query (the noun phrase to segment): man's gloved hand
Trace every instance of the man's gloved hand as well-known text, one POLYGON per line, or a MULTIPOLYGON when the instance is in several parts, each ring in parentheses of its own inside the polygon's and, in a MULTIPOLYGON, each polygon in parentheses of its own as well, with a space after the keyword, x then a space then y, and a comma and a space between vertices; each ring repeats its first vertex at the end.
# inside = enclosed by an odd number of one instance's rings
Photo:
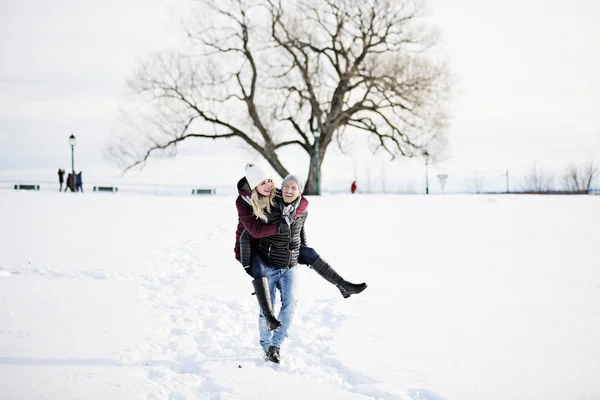
POLYGON ((285 220, 280 220, 278 224, 278 231, 277 229, 278 234, 289 234, 290 232, 290 227, 285 220))
POLYGON ((244 266, 244 268, 245 272, 253 278, 254 278, 252 270, 252 266, 250 265, 246 266, 244 266))

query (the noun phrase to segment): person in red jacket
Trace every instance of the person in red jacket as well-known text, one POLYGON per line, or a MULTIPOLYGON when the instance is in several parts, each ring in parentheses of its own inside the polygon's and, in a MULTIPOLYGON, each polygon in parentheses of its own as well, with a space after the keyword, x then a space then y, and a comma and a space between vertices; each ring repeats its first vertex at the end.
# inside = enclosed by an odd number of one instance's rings
POLYGON ((67 177, 65 189, 64 191, 66 192, 69 188, 71 191, 75 191, 72 189, 74 189, 73 182, 73 178, 71 173, 69 173, 67 177))
POLYGON ((351 193, 354 194, 357 189, 357 186, 356 181, 353 181, 351 185, 351 193))

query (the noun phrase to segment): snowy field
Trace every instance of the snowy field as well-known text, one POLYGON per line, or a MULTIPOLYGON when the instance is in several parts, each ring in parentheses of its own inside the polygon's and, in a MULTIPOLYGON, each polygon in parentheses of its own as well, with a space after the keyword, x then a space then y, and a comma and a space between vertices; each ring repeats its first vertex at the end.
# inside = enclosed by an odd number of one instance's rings
POLYGON ((282 365, 263 362, 257 334, 257 306, 249 279, 232 255, 236 222, 235 196, 166 197, 125 194, 22 192, 0 190, 0 400, 41 399, 409 399, 413 400, 600 399, 600 196, 396 196, 342 195, 309 198, 308 241, 347 279, 370 284, 365 292, 347 299, 305 266, 300 267, 300 300, 290 336, 282 348, 282 365))

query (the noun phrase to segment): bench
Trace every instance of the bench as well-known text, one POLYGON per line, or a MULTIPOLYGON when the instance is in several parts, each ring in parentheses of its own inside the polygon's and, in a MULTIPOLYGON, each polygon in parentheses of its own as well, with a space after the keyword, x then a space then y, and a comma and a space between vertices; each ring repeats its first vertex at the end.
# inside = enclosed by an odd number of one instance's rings
POLYGON ((215 189, 193 189, 192 191, 192 195, 196 195, 211 194, 215 194, 215 189))
POLYGON ((106 186, 94 186, 93 189, 93 191, 104 192, 118 192, 118 187, 106 186))
POLYGON ((25 184, 16 184, 18 185, 14 185, 14 189, 17 190, 39 190, 41 186, 37 185, 25 184))

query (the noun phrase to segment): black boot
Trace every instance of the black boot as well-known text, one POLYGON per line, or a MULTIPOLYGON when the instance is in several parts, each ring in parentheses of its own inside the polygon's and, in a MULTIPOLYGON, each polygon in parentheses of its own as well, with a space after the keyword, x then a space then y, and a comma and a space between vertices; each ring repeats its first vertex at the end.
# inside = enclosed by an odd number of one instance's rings
POLYGON ((312 267, 319 275, 332 284, 336 285, 344 298, 348 298, 353 294, 357 294, 366 289, 367 285, 366 283, 355 284, 345 280, 325 261, 320 256, 312 265, 312 267))
POLYGON ((269 361, 279 364, 280 362, 280 348, 275 346, 270 346, 266 354, 266 359, 269 361))
POLYGON ((268 281, 266 277, 255 279, 252 281, 256 294, 257 299, 266 321, 267 326, 269 331, 276 329, 282 326, 282 323, 276 319, 273 313, 273 309, 268 281))

